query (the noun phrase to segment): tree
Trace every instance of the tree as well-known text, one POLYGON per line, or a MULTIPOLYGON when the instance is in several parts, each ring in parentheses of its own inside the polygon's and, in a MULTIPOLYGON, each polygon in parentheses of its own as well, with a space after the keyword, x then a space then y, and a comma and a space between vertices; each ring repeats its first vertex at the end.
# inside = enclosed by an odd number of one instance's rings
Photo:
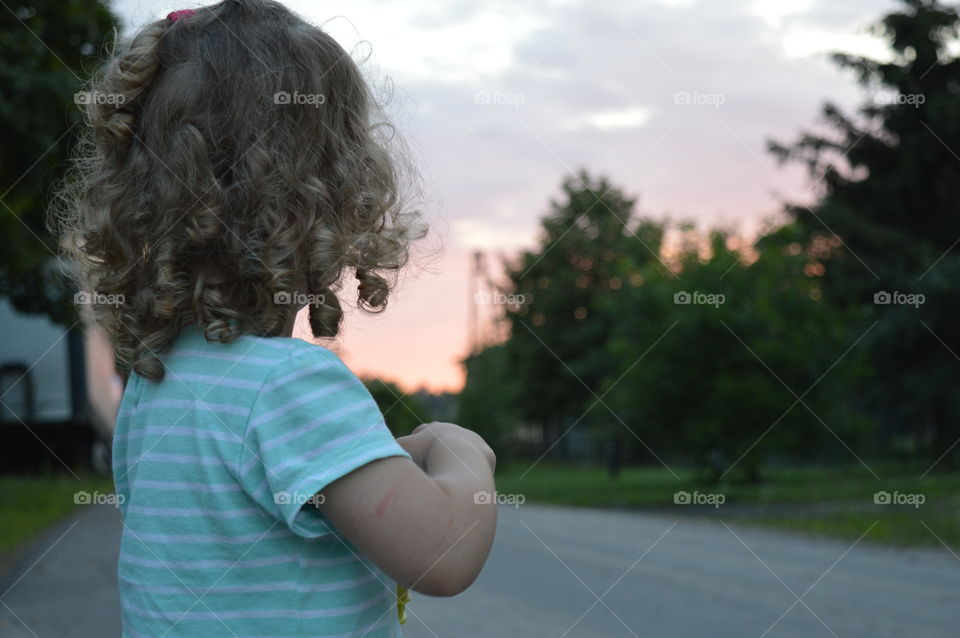
POLYGON ((631 282, 622 298, 606 300, 604 312, 617 314, 610 337, 607 357, 616 362, 614 374, 603 384, 611 406, 636 428, 638 442, 632 445, 646 462, 691 462, 715 480, 729 474, 759 481, 764 462, 774 457, 808 460, 832 449, 833 457, 846 453, 830 434, 831 430, 846 440, 855 438, 860 421, 851 417, 841 388, 848 387, 850 375, 859 372, 855 355, 842 369, 830 370, 831 364, 846 345, 848 321, 820 300, 818 273, 800 249, 796 224, 774 230, 758 241, 759 257, 747 265, 741 255, 727 246, 728 236, 716 231, 705 237, 687 229, 685 242, 672 258, 678 275, 651 266, 637 267, 624 259, 624 274, 631 282), (831 375, 829 384, 817 383, 828 370, 831 375), (805 404, 795 404, 796 396, 802 396, 805 404))
POLYGON ((825 270, 823 293, 832 306, 868 308, 880 324, 864 342, 873 356, 876 375, 861 392, 888 432, 911 435, 918 442, 929 440, 931 458, 940 459, 954 444, 960 423, 960 395, 945 391, 960 382, 960 327, 955 320, 960 304, 955 288, 960 269, 958 216, 960 212, 960 63, 950 52, 956 44, 960 19, 956 9, 932 0, 903 0, 904 10, 886 15, 875 27, 893 49, 890 63, 839 53, 832 58, 841 68, 852 70, 873 96, 853 117, 843 113, 836 105, 827 102, 822 111, 831 134, 805 134, 790 146, 771 141, 770 150, 783 161, 803 161, 823 190, 815 205, 787 207, 805 233, 808 248, 825 270), (923 295, 923 304, 897 303, 895 293, 923 295), (885 305, 886 293, 895 303, 885 305))
POLYGON ((619 287, 620 281, 613 281, 615 263, 627 242, 640 242, 630 226, 635 201, 610 184, 606 178, 595 178, 581 170, 577 175, 566 178, 562 185, 563 200, 551 202, 550 212, 542 219, 542 232, 537 249, 523 253, 516 262, 507 265, 509 301, 506 316, 510 324, 510 337, 506 344, 506 358, 519 383, 518 409, 522 419, 543 429, 546 450, 553 448, 562 457, 565 453, 565 432, 578 423, 578 418, 588 418, 584 423, 602 423, 613 418, 592 409, 594 394, 607 370, 603 348, 610 328, 608 318, 595 312, 598 299, 619 287))
POLYGON ((62 176, 82 119, 75 97, 102 50, 101 45, 118 25, 118 20, 102 0, 33 0, 0 10, 0 127, 3 137, 0 159, 0 264, 0 297, 8 297, 19 311, 33 313, 43 313, 60 322, 69 322, 75 317, 70 290, 65 287, 57 265, 50 260, 57 252, 57 246, 44 227, 50 192, 62 176))
POLYGON ((457 421, 462 426, 475 431, 488 440, 501 458, 506 458, 513 450, 511 437, 521 422, 518 413, 519 383, 507 357, 507 347, 501 344, 486 347, 464 359, 466 374, 464 387, 459 395, 457 421))

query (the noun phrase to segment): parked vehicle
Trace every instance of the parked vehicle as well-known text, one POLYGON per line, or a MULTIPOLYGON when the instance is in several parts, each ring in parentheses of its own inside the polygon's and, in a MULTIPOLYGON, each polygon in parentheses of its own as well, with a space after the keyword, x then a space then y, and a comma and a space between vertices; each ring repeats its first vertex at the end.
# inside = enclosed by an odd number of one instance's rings
POLYGON ((0 299, 0 471, 22 471, 47 466, 54 468, 65 465, 74 473, 79 465, 89 463, 97 471, 109 471, 111 442, 117 408, 124 384, 115 369, 112 350, 104 334, 97 327, 85 328, 79 323, 70 328, 54 323, 45 316, 21 314, 5 299, 0 299))

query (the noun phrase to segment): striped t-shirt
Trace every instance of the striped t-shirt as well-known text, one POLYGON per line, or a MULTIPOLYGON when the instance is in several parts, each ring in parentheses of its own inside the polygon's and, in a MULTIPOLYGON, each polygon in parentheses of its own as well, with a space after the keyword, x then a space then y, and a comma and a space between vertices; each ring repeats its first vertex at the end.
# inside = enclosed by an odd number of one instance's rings
POLYGON ((229 344, 208 343, 199 329, 190 328, 183 331, 163 358, 167 372, 160 383, 131 374, 121 402, 114 441, 114 477, 124 522, 118 571, 125 638, 208 638, 212 636, 278 638, 399 636, 395 584, 340 535, 308 500, 330 482, 374 460, 392 456, 408 456, 391 435, 374 400, 358 379, 332 351, 295 339, 245 336, 229 344))

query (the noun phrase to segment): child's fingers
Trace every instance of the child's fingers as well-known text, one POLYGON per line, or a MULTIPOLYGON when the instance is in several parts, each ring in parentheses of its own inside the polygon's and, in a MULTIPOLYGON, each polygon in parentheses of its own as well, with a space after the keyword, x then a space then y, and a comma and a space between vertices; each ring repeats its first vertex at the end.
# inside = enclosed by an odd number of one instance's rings
POLYGON ((428 430, 431 423, 423 423, 412 430, 410 436, 422 433, 428 430))
POLYGON ((424 466, 426 454, 432 441, 431 437, 421 435, 416 436, 412 435, 398 437, 396 440, 401 447, 411 455, 413 461, 422 468, 424 466))

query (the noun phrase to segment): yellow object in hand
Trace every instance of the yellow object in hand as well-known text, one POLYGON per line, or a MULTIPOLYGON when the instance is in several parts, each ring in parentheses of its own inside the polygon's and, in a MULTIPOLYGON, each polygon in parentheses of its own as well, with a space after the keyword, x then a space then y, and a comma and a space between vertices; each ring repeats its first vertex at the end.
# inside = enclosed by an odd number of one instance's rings
POLYGON ((407 621, 406 606, 410 600, 409 591, 407 588, 397 585, 397 607, 399 623, 403 624, 407 621))

